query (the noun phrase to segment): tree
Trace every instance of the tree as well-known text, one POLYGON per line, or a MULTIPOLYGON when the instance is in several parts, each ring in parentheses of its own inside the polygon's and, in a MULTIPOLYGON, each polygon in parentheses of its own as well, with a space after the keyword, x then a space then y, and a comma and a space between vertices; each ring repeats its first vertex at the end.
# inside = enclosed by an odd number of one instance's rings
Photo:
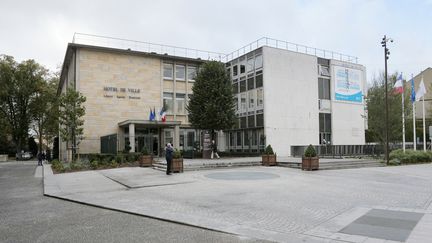
POLYGON ((72 160, 75 160, 76 147, 82 139, 83 133, 83 129, 84 121, 82 118, 85 114, 85 108, 83 105, 86 99, 81 93, 69 87, 66 92, 67 93, 62 94, 60 98, 59 105, 59 121, 60 127, 59 129, 61 138, 66 142, 66 146, 69 150, 69 145, 72 145, 72 160))
POLYGON ((43 141, 47 141, 49 144, 53 143, 53 139, 58 135, 58 118, 59 114, 58 107, 58 102, 57 89, 59 77, 56 73, 46 81, 41 83, 37 91, 35 100, 31 107, 31 111, 33 122, 32 127, 38 138, 39 142, 39 151, 42 151, 42 147, 43 141))
POLYGON ((210 130, 213 138, 215 130, 224 130, 232 128, 235 122, 236 118, 234 107, 235 107, 230 79, 224 64, 216 61, 210 61, 205 63, 201 66, 196 78, 194 86, 192 88, 193 93, 187 106, 187 110, 189 113, 189 120, 196 129, 210 130))
MULTIPOLYGON (((368 117, 368 129, 367 136, 368 142, 377 142, 384 143, 385 141, 385 88, 385 83, 383 75, 380 75, 380 77, 373 80, 373 85, 369 88, 367 97, 368 117)), ((402 141, 402 94, 394 94, 392 91, 394 82, 398 74, 396 73, 389 77, 388 90, 388 100, 389 112, 388 116, 389 124, 389 142, 397 142, 402 141)), ((406 141, 412 141, 412 105, 410 101, 410 92, 409 85, 405 84, 404 95, 405 98, 404 103, 406 141)))
POLYGON ((15 144, 17 154, 21 151, 27 140, 31 119, 30 108, 35 100, 38 86, 43 82, 48 71, 33 60, 27 60, 18 64, 12 56, 0 55, 0 115, 4 117, 9 127, 12 139, 15 144))

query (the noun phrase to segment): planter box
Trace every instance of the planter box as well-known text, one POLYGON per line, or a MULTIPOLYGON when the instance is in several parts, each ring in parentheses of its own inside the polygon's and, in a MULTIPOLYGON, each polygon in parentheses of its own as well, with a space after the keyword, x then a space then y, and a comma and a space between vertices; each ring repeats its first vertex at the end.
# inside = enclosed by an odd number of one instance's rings
POLYGON ((3 155, 0 155, 0 162, 6 162, 8 159, 8 155, 7 154, 5 155, 1 154, 3 155))
POLYGON ((151 155, 141 155, 139 159, 139 166, 142 167, 148 167, 152 166, 153 160, 153 159, 151 155))
POLYGON ((276 166, 277 164, 276 159, 277 159, 275 154, 271 155, 262 155, 262 165, 265 166, 276 166))
POLYGON ((319 157, 304 157, 303 155, 302 160, 302 170, 318 170, 319 168, 319 157))
POLYGON ((173 158, 172 161, 172 172, 176 172, 180 173, 183 172, 183 158, 179 158, 177 159, 173 158))

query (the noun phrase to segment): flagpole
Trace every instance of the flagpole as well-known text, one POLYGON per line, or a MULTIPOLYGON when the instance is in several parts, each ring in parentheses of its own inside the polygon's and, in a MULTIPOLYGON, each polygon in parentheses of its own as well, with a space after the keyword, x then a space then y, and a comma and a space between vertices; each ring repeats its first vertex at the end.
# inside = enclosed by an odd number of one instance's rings
POLYGON ((415 112, 416 114, 415 109, 415 102, 416 101, 412 102, 413 118, 413 149, 416 150, 416 121, 415 112))
POLYGON ((426 136, 425 121, 425 112, 424 99, 424 95, 422 98, 422 102, 423 118, 423 143, 424 151, 426 151, 426 136))
MULTIPOLYGON (((402 128, 403 132, 402 130, 403 140, 403 152, 405 153, 406 148, 405 139, 405 123, 404 106, 404 93, 405 91, 404 86, 404 82, 402 79, 402 128)), ((402 73, 401 74, 402 76, 402 73)))

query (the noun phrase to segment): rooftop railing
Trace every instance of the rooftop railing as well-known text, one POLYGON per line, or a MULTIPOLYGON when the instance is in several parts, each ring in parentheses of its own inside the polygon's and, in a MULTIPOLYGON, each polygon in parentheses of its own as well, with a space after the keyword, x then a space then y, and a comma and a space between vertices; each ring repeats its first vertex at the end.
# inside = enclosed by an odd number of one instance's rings
POLYGON ((164 55, 178 56, 183 57, 196 59, 209 60, 213 60, 224 61, 226 54, 214 52, 195 49, 172 46, 139 41, 119 38, 110 37, 79 33, 75 33, 72 42, 78 44, 98 46, 112 48, 129 50, 153 53, 164 55))
POLYGON ((337 52, 321 49, 270 38, 264 37, 259 39, 228 54, 181 47, 172 46, 132 40, 88 34, 76 33, 75 32, 72 43, 97 46, 120 49, 139 51, 158 54, 184 57, 189 58, 207 60, 214 60, 227 62, 239 57, 253 50, 263 46, 267 46, 316 56, 329 59, 334 59, 347 62, 358 63, 358 59, 357 57, 344 54, 337 52))
POLYGON ((263 37, 247 45, 242 47, 237 50, 226 55, 225 61, 227 62, 243 55, 253 50, 263 46, 267 46, 306 54, 313 55, 323 58, 329 59, 333 59, 343 61, 354 63, 358 63, 358 59, 357 57, 344 54, 337 52, 307 46, 303 45, 275 39, 263 37))

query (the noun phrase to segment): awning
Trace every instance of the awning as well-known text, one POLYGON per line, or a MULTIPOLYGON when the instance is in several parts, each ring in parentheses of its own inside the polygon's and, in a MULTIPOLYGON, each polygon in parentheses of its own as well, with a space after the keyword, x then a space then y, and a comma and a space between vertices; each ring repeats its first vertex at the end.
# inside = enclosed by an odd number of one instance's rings
POLYGON ((144 127, 151 128, 164 128, 173 127, 181 125, 181 121, 164 121, 166 122, 160 121, 140 120, 126 120, 117 124, 120 127, 127 127, 131 124, 133 124, 144 127))

